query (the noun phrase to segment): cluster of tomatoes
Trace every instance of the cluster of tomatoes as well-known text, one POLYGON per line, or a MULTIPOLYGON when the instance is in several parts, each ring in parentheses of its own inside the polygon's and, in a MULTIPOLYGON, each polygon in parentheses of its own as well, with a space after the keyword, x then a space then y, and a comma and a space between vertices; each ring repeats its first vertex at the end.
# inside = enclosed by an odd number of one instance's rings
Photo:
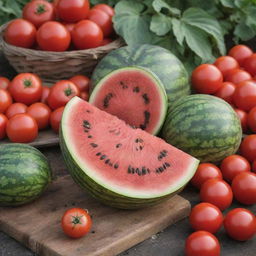
POLYGON ((90 9, 90 2, 87 0, 78 0, 74 1, 70 0, 55 0, 52 4, 45 0, 33 0, 26 4, 23 10, 22 18, 14 20, 8 24, 4 34, 5 41, 13 45, 26 48, 33 48, 48 51, 57 51, 59 52, 68 50, 79 49, 79 50, 99 47, 107 44, 112 41, 113 29, 112 17, 114 16, 114 9, 106 4, 99 4, 90 9))
POLYGON ((83 100, 88 100, 89 92, 89 78, 82 75, 78 75, 73 77, 68 80, 62 80, 57 82, 50 88, 42 85, 42 81, 37 75, 30 73, 21 73, 15 77, 10 81, 4 77, 0 77, 0 140, 7 136, 11 142, 26 143, 30 142, 37 138, 39 130, 44 130, 50 126, 58 134, 61 119, 64 108, 68 101, 75 96, 80 96, 83 100))

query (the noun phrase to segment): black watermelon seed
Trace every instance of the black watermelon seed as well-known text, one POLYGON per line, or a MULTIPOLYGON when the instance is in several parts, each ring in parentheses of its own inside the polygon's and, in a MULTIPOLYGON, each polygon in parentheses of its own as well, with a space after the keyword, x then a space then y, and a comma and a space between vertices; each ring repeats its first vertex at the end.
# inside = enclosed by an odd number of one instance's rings
POLYGON ((159 171, 162 172, 164 171, 164 168, 163 167, 159 167, 159 171))
POLYGON ((111 166, 112 168, 113 165, 110 161, 109 166, 111 166))
POLYGON ((90 123, 86 120, 84 120, 83 123, 83 127, 87 129, 90 129, 91 127, 90 123))
POLYGON ((92 138, 91 134, 90 136, 89 134, 88 138, 92 138))
POLYGON ((135 171, 137 174, 139 172, 139 168, 136 168, 135 171))
POLYGON ((166 167, 170 167, 170 164, 167 162, 165 162, 166 167))
POLYGON ((101 154, 101 152, 99 152, 95 155, 98 156, 102 155, 101 154))
POLYGON ((144 111, 145 123, 148 123, 150 118, 150 112, 146 111, 144 111))
POLYGON ((108 159, 104 162, 107 164, 109 163, 110 159, 108 159))
POLYGON ((134 175, 135 171, 135 168, 132 168, 132 172, 134 175))
POLYGON ((86 110, 87 113, 90 113, 90 110, 86 110))
POLYGON ((142 97, 144 101, 145 104, 149 104, 150 102, 150 101, 147 94, 146 93, 142 95, 142 97))
POLYGON ((143 146, 138 147, 140 148, 141 151, 143 148, 143 146))
POLYGON ((146 168, 144 167, 142 167, 142 175, 145 175, 146 173, 146 168))
POLYGON ((103 107, 106 108, 110 105, 109 104, 110 99, 114 96, 112 95, 114 94, 110 93, 108 94, 107 94, 103 101, 103 107))
POLYGON ((163 168, 166 169, 166 165, 164 164, 163 163, 163 168))
POLYGON ((159 173, 159 169, 157 167, 155 170, 156 173, 159 173))
POLYGON ((163 151, 166 155, 168 152, 167 150, 163 150, 163 151))
POLYGON ((140 124, 140 128, 143 130, 147 129, 146 128, 146 125, 142 124, 141 126, 140 124))
POLYGON ((122 144, 120 143, 116 145, 116 148, 118 148, 122 146, 122 144))
POLYGON ((132 171, 132 169, 130 165, 129 165, 128 169, 128 173, 131 173, 132 171))
POLYGON ((137 172, 140 177, 142 174, 140 170, 137 172))
POLYGON ((150 173, 150 169, 148 167, 147 169, 147 173, 150 173))
POLYGON ((102 155, 100 158, 100 160, 104 160, 107 156, 106 155, 102 155))
POLYGON ((162 156, 160 154, 158 157, 159 162, 162 158, 162 156))
POLYGON ((115 170, 116 169, 120 166, 116 163, 115 165, 114 165, 115 170))
POLYGON ((134 87, 133 90, 133 92, 137 93, 140 92, 140 88, 138 87, 134 87))
POLYGON ((98 147, 98 145, 94 143, 90 143, 90 145, 94 148, 98 147))
POLYGON ((90 132, 89 131, 85 129, 84 132, 86 133, 90 132))

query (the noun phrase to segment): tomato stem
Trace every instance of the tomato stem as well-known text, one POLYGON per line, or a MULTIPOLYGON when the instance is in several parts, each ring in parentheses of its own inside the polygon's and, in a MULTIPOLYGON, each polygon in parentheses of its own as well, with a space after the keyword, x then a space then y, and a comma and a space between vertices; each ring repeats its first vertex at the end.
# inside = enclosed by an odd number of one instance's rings
POLYGON ((32 81, 29 79, 25 79, 23 82, 23 83, 25 87, 25 88, 33 86, 32 85, 32 81))
POLYGON ((36 9, 35 14, 41 14, 46 12, 46 6, 43 4, 38 4, 36 9))
POLYGON ((72 91, 71 87, 68 87, 68 88, 64 90, 65 95, 68 96, 72 95, 73 91, 72 91))
POLYGON ((81 221, 80 221, 83 216, 72 216, 73 220, 72 218, 72 224, 77 225, 78 224, 82 224, 81 221))

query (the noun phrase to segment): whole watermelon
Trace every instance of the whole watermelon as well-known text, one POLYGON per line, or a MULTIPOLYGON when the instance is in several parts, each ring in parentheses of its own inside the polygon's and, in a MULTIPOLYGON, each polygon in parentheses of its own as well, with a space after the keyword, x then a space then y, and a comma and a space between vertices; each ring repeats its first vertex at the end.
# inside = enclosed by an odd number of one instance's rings
POLYGON ((147 68, 157 75, 163 84, 165 88, 168 98, 169 104, 171 104, 175 101, 181 97, 190 94, 190 88, 188 80, 188 75, 186 70, 184 66, 179 59, 168 50, 158 46, 143 44, 145 45, 130 46, 126 46, 112 51, 103 58, 96 67, 93 73, 91 80, 91 85, 90 90, 92 91, 101 79, 113 71, 120 68, 130 66, 139 66, 147 68))
POLYGON ((218 162, 227 156, 233 154, 238 150, 242 136, 242 129, 237 115, 230 105, 223 100, 213 96, 201 94, 196 94, 184 97, 176 102, 172 109, 168 111, 164 125, 162 129, 161 136, 169 143, 190 154, 203 162, 218 162))
POLYGON ((51 180, 51 169, 47 160, 45 156, 37 149, 25 144, 11 143, 13 144, 5 144, 0 146, 0 206, 15 206, 24 204, 34 200, 35 199, 40 196, 50 182, 51 180))

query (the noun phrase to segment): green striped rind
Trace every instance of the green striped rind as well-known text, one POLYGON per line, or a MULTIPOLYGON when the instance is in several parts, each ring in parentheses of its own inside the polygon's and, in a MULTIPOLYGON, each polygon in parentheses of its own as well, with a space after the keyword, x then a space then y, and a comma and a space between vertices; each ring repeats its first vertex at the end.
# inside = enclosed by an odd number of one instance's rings
POLYGON ((45 156, 37 149, 25 144, 11 143, 13 144, 5 144, 0 146, 0 206, 12 206, 21 205, 32 201, 41 195, 51 180, 51 169, 45 156))
POLYGON ((163 84, 165 88, 168 98, 169 104, 173 105, 172 104, 178 99, 189 94, 190 92, 190 88, 188 80, 188 75, 183 65, 178 58, 169 51, 163 48, 158 46, 148 45, 139 45, 136 47, 126 46, 113 51, 112 51, 100 61, 95 70, 92 76, 91 81, 91 85, 90 89, 93 90, 100 80, 111 72, 119 68, 129 66, 139 66, 147 68, 157 75, 163 84))
POLYGON ((242 129, 237 115, 230 105, 221 99, 213 96, 196 94, 184 97, 175 104, 172 109, 169 109, 167 115, 161 134, 164 139, 169 143, 188 153, 204 162, 218 162, 227 156, 233 154, 238 150, 242 136, 242 129))

